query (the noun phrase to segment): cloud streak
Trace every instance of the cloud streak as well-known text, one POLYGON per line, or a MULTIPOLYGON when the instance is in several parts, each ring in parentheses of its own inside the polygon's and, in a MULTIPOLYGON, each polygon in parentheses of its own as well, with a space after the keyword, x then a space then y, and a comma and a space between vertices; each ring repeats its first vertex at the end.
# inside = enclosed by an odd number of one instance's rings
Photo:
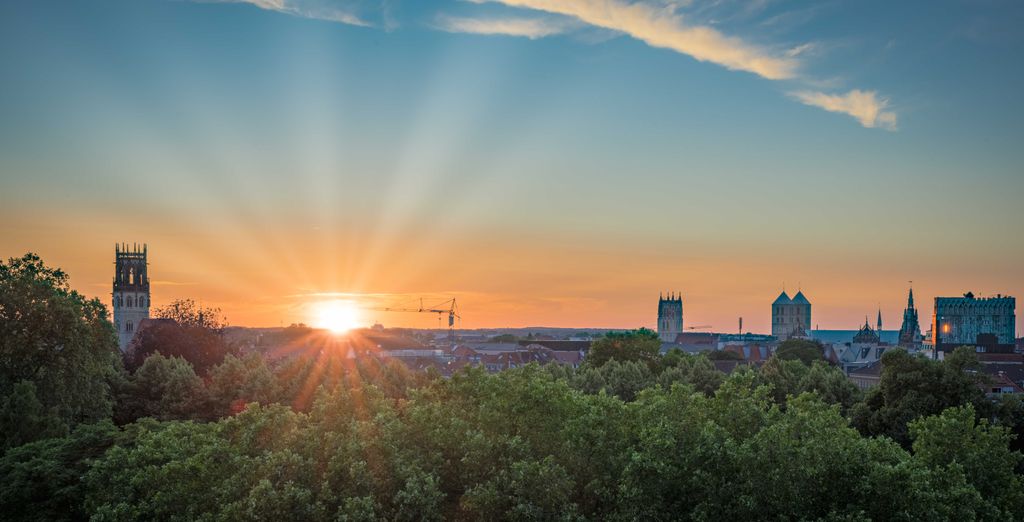
POLYGON ((794 98, 807 105, 818 107, 831 112, 846 114, 855 118, 866 128, 881 128, 892 131, 897 129, 897 117, 894 112, 886 110, 889 106, 888 99, 879 97, 875 91, 865 91, 853 89, 845 94, 830 94, 814 91, 799 91, 791 93, 794 98))
POLYGON ((750 72, 771 80, 789 79, 796 76, 798 61, 784 54, 779 55, 735 37, 727 36, 711 27, 687 24, 682 17, 671 8, 661 7, 640 3, 627 3, 616 0, 470 0, 476 3, 495 2, 509 6, 537 10, 572 17, 591 25, 624 33, 655 47, 670 49, 702 61, 714 63, 730 69, 750 72))
POLYGON ((336 22, 351 25, 368 27, 373 25, 358 16, 354 10, 340 8, 337 3, 320 0, 204 0, 216 3, 239 3, 250 4, 263 9, 305 18, 315 19, 336 22))
POLYGON ((444 31, 454 33, 465 33, 487 35, 503 35, 523 37, 534 39, 564 33, 567 28, 565 23, 545 19, 535 18, 469 18, 440 15, 437 20, 437 28, 444 31))

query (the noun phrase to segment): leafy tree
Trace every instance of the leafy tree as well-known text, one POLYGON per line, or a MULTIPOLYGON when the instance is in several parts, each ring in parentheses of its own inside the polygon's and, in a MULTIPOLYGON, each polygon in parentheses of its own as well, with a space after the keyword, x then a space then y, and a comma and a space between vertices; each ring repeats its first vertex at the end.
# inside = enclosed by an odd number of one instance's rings
POLYGON ((621 362, 613 359, 601 366, 600 371, 604 378, 606 390, 625 401, 632 401, 638 392, 649 386, 652 382, 652 375, 646 364, 638 360, 621 362))
POLYGON ((1007 428, 989 425, 985 420, 977 421, 973 406, 969 405, 950 408, 938 415, 914 420, 909 426, 915 457, 930 467, 947 469, 964 474, 968 483, 979 493, 983 503, 979 509, 979 518, 986 520, 1024 520, 1024 478, 1013 470, 1024 458, 1020 452, 1010 450, 1009 443, 1012 436, 1007 428))
POLYGON ((201 306, 191 299, 176 300, 165 306, 154 309, 152 317, 163 319, 169 319, 184 327, 206 329, 219 333, 229 325, 219 308, 201 306))
POLYGON ((969 349, 961 347, 943 361, 936 361, 908 354, 904 349, 894 349, 886 351, 881 358, 882 370, 879 385, 868 391, 863 402, 856 404, 850 412, 852 422, 864 435, 887 435, 905 447, 910 447, 910 438, 907 428, 908 423, 920 417, 939 414, 947 408, 971 404, 979 404, 986 408, 983 393, 977 384, 984 378, 982 374, 968 370, 976 369, 978 364, 975 354, 969 349))
POLYGON ((693 358, 687 373, 686 381, 694 387, 694 389, 707 395, 713 395, 725 378, 725 374, 717 369, 711 361, 702 354, 693 358))
POLYGON ((201 380, 188 362, 179 357, 165 357, 157 352, 147 358, 140 368, 132 374, 120 397, 118 412, 119 420, 132 420, 144 417, 151 417, 161 420, 188 419, 200 414, 198 410, 205 409, 205 397, 206 391, 201 380))
POLYGON ((255 354, 250 354, 243 357, 227 355, 222 363, 211 370, 207 389, 211 398, 213 412, 218 416, 230 415, 242 411, 247 403, 254 402, 268 404, 277 400, 280 394, 278 383, 263 357, 255 354))
POLYGON ((803 375, 798 385, 799 392, 815 392, 826 404, 840 405, 840 411, 845 414, 855 404, 861 400, 862 396, 861 390, 838 368, 822 361, 815 361, 808 372, 803 375))
POLYGON ((9 450, 0 461, 0 509, 5 520, 86 520, 89 514, 84 509, 84 501, 87 489, 82 479, 96 460, 101 458, 107 449, 117 444, 127 442, 127 437, 108 421, 94 424, 80 424, 69 436, 41 440, 9 450))
POLYGON ((791 338, 784 341, 777 346, 774 356, 784 360, 799 360, 808 366, 817 360, 823 360, 824 348, 819 342, 812 340, 795 338, 791 338))
POLYGON ((166 357, 179 357, 189 362, 194 368, 197 374, 205 376, 211 368, 223 362, 225 356, 237 354, 237 348, 226 342, 219 329, 203 325, 204 319, 196 323, 192 322, 178 323, 174 321, 156 322, 137 332, 132 348, 126 355, 126 366, 133 371, 141 366, 150 355, 158 353, 166 357))
POLYGON ((110 383, 117 378, 120 367, 115 334, 104 306, 96 299, 88 300, 69 288, 67 273, 47 267, 37 255, 31 254, 0 263, 0 396, 5 398, 1 429, 5 434, 20 431, 21 436, 5 438, 9 444, 34 437, 17 417, 19 411, 28 416, 24 421, 47 427, 36 433, 40 437, 50 435, 59 423, 66 428, 82 422, 92 422, 110 417, 113 402, 110 383), (52 422, 39 417, 53 415, 52 422))
POLYGON ((585 360, 586 364, 593 367, 600 367, 612 359, 622 362, 631 361, 655 362, 660 351, 661 343, 657 333, 649 329, 641 328, 641 329, 625 332, 609 332, 593 342, 585 360))
POLYGON ((787 396, 796 396, 802 391, 801 383, 809 371, 809 367, 797 359, 784 359, 776 354, 765 363, 760 370, 761 381, 771 387, 773 399, 776 403, 781 405, 786 403, 787 396))
POLYGON ((33 381, 22 381, 14 385, 10 395, 0 398, 0 424, 3 428, 1 442, 3 448, 12 448, 28 442, 44 438, 64 436, 67 431, 67 424, 63 423, 58 416, 46 411, 36 395, 36 387, 33 381))

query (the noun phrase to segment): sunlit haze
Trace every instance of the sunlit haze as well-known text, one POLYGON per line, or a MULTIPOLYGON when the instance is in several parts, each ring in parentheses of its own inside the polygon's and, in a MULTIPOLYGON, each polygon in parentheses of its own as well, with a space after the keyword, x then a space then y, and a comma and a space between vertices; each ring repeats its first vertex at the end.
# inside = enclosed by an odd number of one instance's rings
POLYGON ((331 300, 316 303, 313 307, 315 311, 315 316, 312 322, 312 326, 329 330, 334 333, 343 333, 360 326, 359 313, 353 304, 347 301, 331 300))
POLYGON ((31 251, 70 274, 75 289, 109 303, 115 242, 148 243, 153 306, 188 297, 221 309, 233 325, 276 326, 302 322, 339 331, 367 325, 438 327, 437 315, 377 311, 381 308, 458 298, 464 328, 517 326, 654 327, 659 292, 682 292, 687 325, 711 325, 715 331, 769 331, 770 303, 783 290, 802 290, 814 304, 814 327, 854 329, 880 308, 886 328, 898 329, 911 280, 926 324, 936 295, 1024 295, 1024 241, 1019 240, 1024 196, 1024 69, 1020 65, 1022 2, 592 2, 530 1, 300 2, 125 0, 70 2, 31 0, 0 3, 0 253, 5 259, 31 251))

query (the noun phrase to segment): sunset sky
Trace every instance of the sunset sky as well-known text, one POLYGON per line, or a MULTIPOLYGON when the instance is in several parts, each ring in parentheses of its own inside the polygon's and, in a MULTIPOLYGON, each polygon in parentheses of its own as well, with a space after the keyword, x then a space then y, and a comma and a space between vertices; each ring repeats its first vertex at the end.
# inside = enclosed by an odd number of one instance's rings
MULTIPOLYGON (((86 1, 6 0, 0 11, 0 257, 33 252, 70 273, 73 287, 109 302, 115 242, 148 242, 154 305, 187 296, 223 309, 232 325, 271 326, 313 320, 313 303, 342 298, 365 308, 458 298, 465 328, 515 326, 654 327, 659 292, 682 292, 686 323, 732 332, 742 315, 746 331, 768 332, 771 302, 782 289, 805 291, 821 328, 854 329, 881 306, 886 329, 898 329, 910 279, 927 324, 934 295, 1024 295, 1024 1, 567 0, 96 0, 86 1)), ((437 327, 433 315, 362 311, 364 325, 437 327)))

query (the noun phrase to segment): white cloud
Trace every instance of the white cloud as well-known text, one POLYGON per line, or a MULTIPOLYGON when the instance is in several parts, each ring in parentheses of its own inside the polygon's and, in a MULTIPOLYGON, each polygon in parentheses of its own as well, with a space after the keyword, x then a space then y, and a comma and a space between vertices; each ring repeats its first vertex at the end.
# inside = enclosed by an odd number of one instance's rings
POLYGON ((875 91, 863 91, 854 89, 844 94, 829 94, 813 91, 801 91, 790 93, 793 97, 805 104, 821 108, 831 112, 847 114, 857 119, 864 127, 873 128, 877 127, 892 131, 896 130, 897 122, 897 117, 895 113, 887 110, 889 103, 888 99, 879 97, 875 91))
POLYGON ((645 42, 651 46, 670 49, 702 61, 714 63, 730 69, 751 72, 769 79, 778 80, 795 77, 798 62, 795 58, 784 55, 776 55, 768 50, 746 42, 738 38, 727 36, 708 26, 688 25, 681 15, 677 14, 673 5, 658 7, 642 3, 628 3, 618 0, 469 0, 478 3, 497 2, 510 6, 538 10, 573 17, 590 25, 622 32, 645 42))
POLYGON ((438 17, 437 28, 447 32, 492 35, 505 35, 525 37, 531 39, 535 39, 562 33, 567 29, 566 24, 551 20, 535 18, 471 18, 455 17, 442 15, 438 17))
POLYGON ((253 5, 263 9, 301 17, 342 23, 350 25, 363 26, 373 25, 359 17, 353 9, 341 7, 339 3, 321 0, 198 0, 201 1, 229 3, 244 3, 253 5))

